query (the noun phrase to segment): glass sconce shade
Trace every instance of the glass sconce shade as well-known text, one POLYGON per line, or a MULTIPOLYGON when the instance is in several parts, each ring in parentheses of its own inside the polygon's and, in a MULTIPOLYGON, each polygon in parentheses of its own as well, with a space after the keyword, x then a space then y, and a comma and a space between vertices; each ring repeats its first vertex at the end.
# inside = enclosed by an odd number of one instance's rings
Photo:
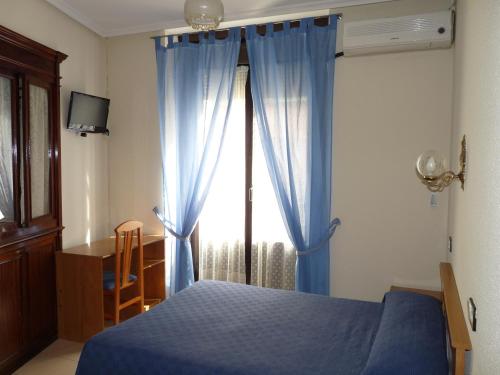
POLYGON ((224 8, 221 0, 186 0, 184 6, 184 14, 186 22, 196 30, 203 30, 203 31, 216 29, 222 20, 224 15, 224 8))
POLYGON ((432 150, 425 152, 418 157, 416 164, 416 172, 418 177, 423 184, 427 186, 428 190, 435 192, 441 192, 444 188, 448 186, 455 180, 459 180, 461 184, 462 190, 464 189, 466 160, 466 139, 464 134, 462 141, 459 161, 460 165, 460 169, 458 173, 454 173, 453 171, 447 169, 446 162, 443 156, 436 151, 432 150))
POLYGON ((416 165, 417 170, 422 176, 429 177, 437 177, 443 174, 446 170, 446 161, 443 156, 436 151, 430 150, 423 153, 418 157, 416 165))

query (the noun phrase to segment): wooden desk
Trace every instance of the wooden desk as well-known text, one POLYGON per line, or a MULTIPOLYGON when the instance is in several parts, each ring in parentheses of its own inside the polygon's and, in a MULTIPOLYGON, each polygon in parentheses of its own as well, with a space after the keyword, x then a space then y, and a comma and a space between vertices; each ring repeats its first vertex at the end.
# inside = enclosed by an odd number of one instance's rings
MULTIPOLYGON (((59 338, 75 341, 83 342, 104 329, 103 270, 114 271, 115 238, 111 237, 106 239, 56 252, 56 268, 58 315, 58 332, 59 338)), ((146 235, 143 242, 144 256, 144 283, 145 305, 153 305, 165 299, 165 273, 164 236, 146 235)), ((121 312, 127 317, 132 314, 125 309, 121 312)))

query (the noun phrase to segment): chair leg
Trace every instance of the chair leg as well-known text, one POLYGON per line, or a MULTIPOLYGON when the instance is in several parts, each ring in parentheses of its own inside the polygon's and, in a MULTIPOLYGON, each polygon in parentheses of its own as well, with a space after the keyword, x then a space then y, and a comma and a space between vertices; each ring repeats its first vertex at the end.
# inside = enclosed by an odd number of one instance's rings
MULTIPOLYGON (((144 279, 143 272, 139 272, 139 282, 138 286, 140 299, 140 304, 139 313, 144 313, 145 309, 144 308, 144 279)), ((142 267, 142 263, 141 261, 141 265, 142 267)))
POLYGON ((120 318, 120 312, 119 307, 115 305, 114 308, 114 316, 113 321, 114 325, 115 325, 119 324, 120 318))

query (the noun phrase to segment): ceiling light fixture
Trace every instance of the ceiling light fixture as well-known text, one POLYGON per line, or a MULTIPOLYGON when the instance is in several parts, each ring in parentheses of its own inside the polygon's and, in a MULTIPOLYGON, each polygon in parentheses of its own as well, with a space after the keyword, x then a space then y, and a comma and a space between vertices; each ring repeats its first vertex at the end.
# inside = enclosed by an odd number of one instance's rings
POLYGON ((184 16, 186 21, 193 29, 202 31, 213 30, 217 28, 223 19, 224 13, 224 8, 221 0, 186 0, 184 6, 184 16))

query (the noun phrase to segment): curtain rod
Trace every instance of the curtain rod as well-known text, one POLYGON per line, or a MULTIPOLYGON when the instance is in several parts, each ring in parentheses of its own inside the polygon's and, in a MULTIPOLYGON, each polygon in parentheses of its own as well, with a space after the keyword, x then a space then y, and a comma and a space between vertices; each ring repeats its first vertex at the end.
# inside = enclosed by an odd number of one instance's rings
MULTIPOLYGON (((177 36, 185 34, 191 35, 192 34, 197 34, 201 32, 208 32, 206 31, 192 31, 194 32, 184 33, 173 33, 161 35, 153 36, 149 38, 152 39, 157 39, 164 38, 170 36, 177 36)), ((338 17, 337 21, 343 20, 342 19, 343 15, 344 14, 341 13, 337 14, 333 14, 313 17, 314 20, 321 19, 332 16, 336 15, 338 17)), ((280 24, 286 22, 299 22, 302 20, 300 19, 295 19, 293 20, 288 20, 273 22, 273 24, 280 24)), ((222 31, 227 31, 231 28, 226 28, 222 29, 217 29, 213 31, 219 32, 222 31)), ((258 23, 257 26, 264 25, 266 25, 266 23, 258 23)), ((245 29, 247 25, 245 26, 240 26, 241 29, 245 29)), ((307 18, 309 17, 304 17, 307 18)), ((237 27, 239 26, 234 26, 237 27)))

